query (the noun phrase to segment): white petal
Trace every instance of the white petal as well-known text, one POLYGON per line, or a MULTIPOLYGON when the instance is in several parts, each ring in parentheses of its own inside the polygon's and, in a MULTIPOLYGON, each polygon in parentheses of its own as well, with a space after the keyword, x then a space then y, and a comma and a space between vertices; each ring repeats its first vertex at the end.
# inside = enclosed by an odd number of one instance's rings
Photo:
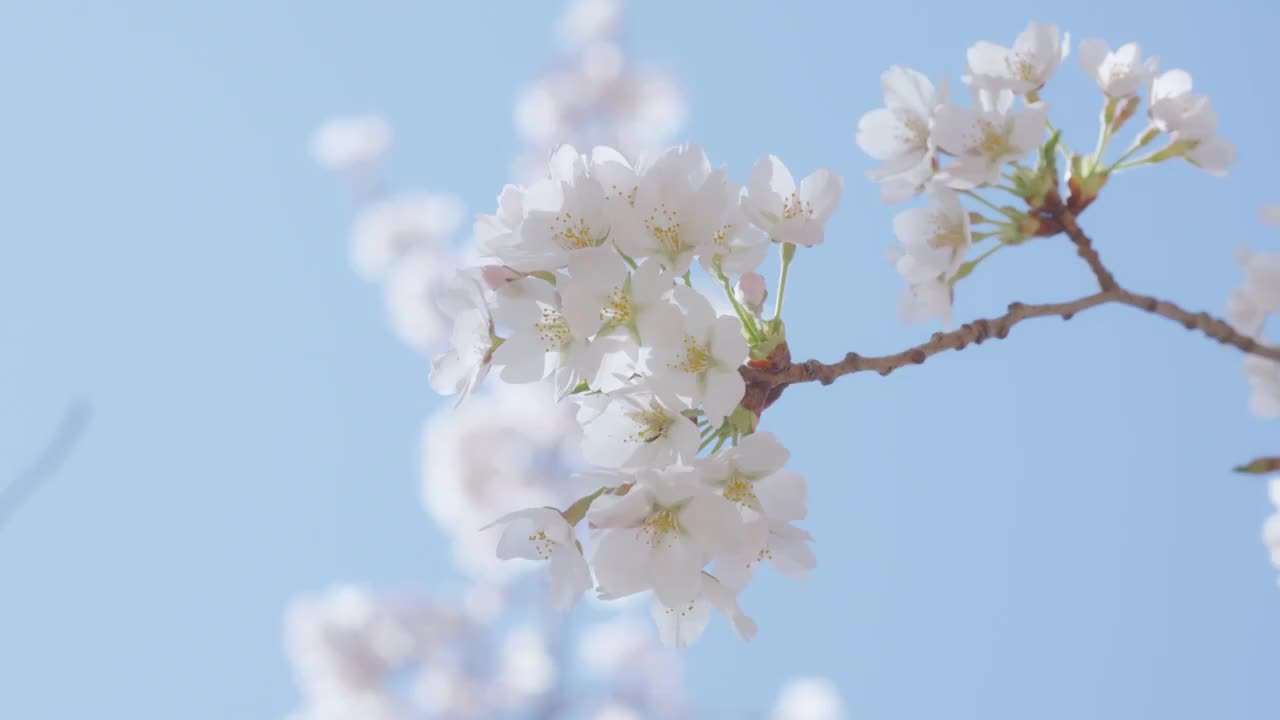
POLYGON ((790 453, 771 432, 759 431, 744 438, 732 452, 735 464, 745 472, 755 475, 764 475, 781 469, 790 458, 790 453))
POLYGON ((552 606, 564 610, 571 608, 581 594, 592 587, 591 573, 585 560, 575 545, 562 545, 555 548, 548 565, 550 582, 549 599, 552 606))
POLYGON ((697 640, 703 633, 710 620, 710 607, 704 600, 691 600, 672 607, 665 606, 655 597, 651 605, 651 615, 658 629, 661 642, 667 647, 684 648, 697 640))
MULTIPOLYGON (((651 554, 650 564, 654 592, 658 600, 669 607, 674 607, 696 596, 701 582, 701 570, 705 562, 704 558, 698 548, 692 545, 676 534, 670 534, 663 538, 654 540, 654 544, 651 554)), ((597 573, 601 572, 597 562, 597 573)))
POLYGON ((803 519, 806 515, 807 485, 805 479, 800 474, 783 469, 755 483, 754 490, 765 513, 772 519, 789 522, 803 519))
POLYGON ((680 523, 696 546, 714 554, 730 552, 741 545, 743 541, 743 529, 741 516, 732 504, 719 495, 707 493, 694 496, 680 512, 680 523))
POLYGON ((646 590, 651 586, 649 571, 650 547, 640 540, 637 529, 616 529, 603 534, 597 545, 591 564, 595 571, 600 591, 606 592, 613 597, 622 597, 646 590))

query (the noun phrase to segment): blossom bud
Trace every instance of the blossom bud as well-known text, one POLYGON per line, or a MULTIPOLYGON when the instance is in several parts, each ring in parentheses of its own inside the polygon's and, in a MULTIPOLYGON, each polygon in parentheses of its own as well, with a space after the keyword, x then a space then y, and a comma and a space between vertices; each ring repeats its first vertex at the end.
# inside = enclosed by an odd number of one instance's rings
POLYGON ((753 272, 746 272, 739 279, 735 287, 735 296, 737 300, 748 308, 754 313, 758 314, 762 312, 763 305, 768 296, 768 292, 764 278, 760 274, 753 272))
POLYGON ((1125 100, 1113 122, 1112 127, 1112 132, 1118 130, 1127 120, 1133 116, 1139 104, 1140 100, 1137 96, 1131 96, 1125 100))
POLYGON ((520 274, 508 267, 497 265, 486 265, 481 270, 482 278, 487 287, 493 290, 499 290, 519 278, 520 274))

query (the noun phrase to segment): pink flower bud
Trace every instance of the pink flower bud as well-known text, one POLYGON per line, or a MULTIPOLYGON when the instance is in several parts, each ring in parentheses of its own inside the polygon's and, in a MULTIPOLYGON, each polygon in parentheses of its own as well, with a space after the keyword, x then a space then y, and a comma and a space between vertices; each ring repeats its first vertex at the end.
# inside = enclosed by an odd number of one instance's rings
POLYGON ((520 274, 508 267, 497 265, 486 265, 481 269, 481 273, 484 283, 492 290, 499 290, 519 278, 520 274))
POLYGON ((760 274, 753 272, 747 272, 740 277, 735 288, 735 297, 754 313, 758 314, 762 311, 763 305, 768 296, 768 290, 764 279, 760 274))

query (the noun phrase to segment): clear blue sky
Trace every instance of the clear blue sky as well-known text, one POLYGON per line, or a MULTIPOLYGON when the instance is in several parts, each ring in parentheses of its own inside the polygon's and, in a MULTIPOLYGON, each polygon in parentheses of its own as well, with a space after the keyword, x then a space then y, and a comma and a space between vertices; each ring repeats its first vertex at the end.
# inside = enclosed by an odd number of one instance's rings
MULTIPOLYGON (((54 0, 0 6, 1 146, 0 198, 0 472, 11 475, 40 447, 71 397, 88 396, 96 417, 65 469, 0 532, 0 718, 276 718, 295 701, 279 643, 281 610, 290 595, 350 578, 389 586, 451 582, 444 546, 417 503, 419 423, 434 406, 423 364, 386 331, 380 298, 347 267, 348 208, 336 181, 310 164, 305 137, 319 120, 337 112, 383 111, 398 129, 390 174, 398 184, 459 192, 474 211, 488 211, 519 146, 510 122, 511 97, 549 55, 555 6, 531 3, 147 2, 77 3, 54 0)), ((1029 322, 1007 340, 936 358, 888 378, 855 375, 828 388, 794 387, 766 417, 810 480, 819 569, 804 585, 767 575, 743 599, 763 629, 744 649, 720 621, 688 655, 697 706, 723 713, 766 708, 787 675, 821 673, 837 681, 856 719, 1275 718, 1280 650, 1280 593, 1258 537, 1267 506, 1261 482, 1228 473, 1235 462, 1280 450, 1275 427, 1249 417, 1239 355, 1127 308, 1102 308, 1070 321, 1029 322)), ((880 103, 877 75, 894 62, 959 81, 966 46, 981 39, 1008 43, 1029 19, 1058 22, 1077 36, 1140 41, 1211 94, 1241 161, 1225 183, 1182 165, 1120 176, 1083 221, 1123 283, 1219 312, 1238 277, 1233 247, 1280 248, 1280 237, 1255 222, 1256 207, 1279 197, 1276 11, 1266 2, 1066 3, 927 3, 646 3, 630 12, 629 40, 636 56, 664 61, 682 77, 692 111, 687 133, 742 181, 758 155, 776 152, 801 173, 824 164, 847 176, 845 199, 820 250, 800 254, 787 304, 795 354, 824 358, 898 350, 933 330, 900 326, 893 309, 900 282, 884 259, 892 218, 862 174, 872 164, 852 143, 857 117, 880 103)), ((961 287, 959 319, 999 311, 1007 302, 1060 300, 1088 292, 1091 278, 1059 237, 1001 253, 961 287)), ((1046 95, 1073 146, 1092 144, 1098 98, 1073 56, 1046 95)))

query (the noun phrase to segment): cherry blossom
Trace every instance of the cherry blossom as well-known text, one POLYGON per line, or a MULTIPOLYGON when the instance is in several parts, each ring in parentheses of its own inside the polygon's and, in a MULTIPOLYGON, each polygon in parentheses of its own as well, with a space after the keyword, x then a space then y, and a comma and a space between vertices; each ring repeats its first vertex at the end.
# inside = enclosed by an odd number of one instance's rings
POLYGON ((1081 42, 1079 50, 1080 62, 1106 96, 1115 99, 1122 99, 1134 96, 1139 90, 1147 85, 1158 69, 1159 59, 1154 57, 1143 60, 1140 45, 1130 42, 1112 51, 1104 40, 1090 38, 1081 42))
POLYGON ((506 254, 514 252, 519 243, 519 231, 524 215, 524 204, 525 188, 515 185, 507 184, 498 196, 498 208, 495 214, 478 216, 473 231, 477 248, 481 254, 491 257, 502 257, 506 254))
POLYGON ((664 644, 670 647, 683 648, 694 642, 701 636, 710 620, 710 610, 715 609, 730 621, 737 636, 744 641, 750 641, 757 633, 758 628, 754 620, 744 614, 740 606, 735 592, 708 573, 703 572, 697 591, 686 601, 669 607, 655 597, 651 607, 651 614, 658 628, 659 636, 664 644))
POLYGON ((433 357, 430 375, 431 388, 442 394, 458 396, 456 401, 459 405, 477 388, 487 375, 499 340, 494 333, 494 324, 483 288, 476 274, 463 273, 459 275, 454 284, 444 292, 439 304, 441 309, 453 322, 451 348, 433 357))
POLYGON ((603 495, 595 501, 587 517, 592 525, 603 529, 591 565, 595 569, 599 592, 613 599, 650 589, 665 607, 676 607, 698 596, 702 586, 702 569, 718 555, 730 551, 741 542, 742 522, 732 505, 722 497, 709 491, 692 477, 693 469, 685 467, 660 471, 646 470, 637 474, 635 482, 624 495, 603 495))
POLYGON ((932 320, 940 320, 944 326, 950 326, 952 322, 953 289, 947 282, 939 280, 925 280, 908 286, 901 294, 898 301, 898 311, 901 318, 906 324, 915 324, 932 320))
POLYGON ((993 90, 1008 90, 1025 95, 1039 91, 1070 52, 1070 35, 1060 33, 1056 25, 1033 22, 1016 38, 1011 49, 986 42, 978 42, 967 51, 968 71, 963 80, 973 86, 993 90))
POLYGON ((1004 165, 1023 157, 1040 144, 1045 132, 1048 108, 1042 103, 1034 103, 1017 112, 1013 110, 1014 95, 1007 90, 997 92, 979 91, 975 93, 976 108, 966 108, 950 105, 940 108, 935 115, 934 138, 939 148, 955 156, 955 161, 944 168, 943 174, 946 182, 953 187, 964 188, 997 184, 1004 165))
POLYGON ((1167 157, 1184 157, 1193 164, 1216 176, 1225 176, 1235 159, 1235 146, 1216 134, 1218 120, 1208 97, 1192 94, 1192 77, 1183 70, 1174 69, 1155 77, 1150 84, 1149 116, 1152 128, 1170 134, 1170 145, 1164 152, 1167 157))
POLYGON ((935 148, 932 133, 933 114, 948 100, 945 82, 936 87, 922 73, 900 66, 893 66, 880 77, 886 107, 865 113, 858 122, 857 143, 864 152, 884 164, 868 173, 869 178, 882 184, 883 199, 888 205, 902 201, 913 195, 933 176, 935 167, 935 148))
POLYGON ((810 247, 823 243, 825 225, 838 205, 843 188, 843 178, 825 169, 821 169, 806 177, 797 185, 792 175, 779 158, 770 154, 757 162, 750 175, 748 193, 743 206, 748 218, 774 241, 810 247))
POLYGON ((615 228, 617 245, 634 259, 655 258, 669 271, 679 275, 687 271, 695 254, 712 252, 717 245, 727 252, 732 238, 740 229, 731 221, 737 210, 740 189, 730 183, 722 170, 713 172, 703 150, 694 144, 667 149, 639 174, 634 191, 626 195, 626 202, 613 202, 614 217, 626 218, 615 228))
POLYGON ((586 340, 576 337, 568 325, 555 286, 540 277, 531 276, 518 278, 507 283, 496 293, 494 315, 496 322, 508 330, 509 335, 493 354, 493 363, 501 368, 500 375, 505 382, 526 383, 542 380, 552 372, 563 371, 565 377, 557 381, 557 387, 572 387, 585 377, 593 378, 600 365, 599 355, 586 340))
POLYGON ((561 610, 570 608, 581 594, 593 586, 590 571, 574 536, 573 530, 561 512, 553 508, 531 508, 513 512, 503 516, 491 524, 505 526, 497 547, 497 555, 500 559, 521 558, 531 560, 547 561, 550 580, 550 603, 561 610))
MULTIPOLYGON (((538 181, 525 190, 521 203, 523 217, 518 232, 489 239, 487 248, 507 265, 524 272, 555 270, 563 268, 577 255, 605 244, 610 232, 610 218, 606 205, 606 194, 599 181, 590 175, 584 162, 574 162, 579 157, 573 147, 563 146, 553 157, 551 176, 538 181), (499 243, 500 239, 519 240, 515 242, 499 243)), ((500 207, 498 218, 503 216, 504 208, 500 207)))
POLYGON ((653 341, 672 331, 675 325, 675 310, 666 298, 672 287, 672 278, 655 258, 644 261, 633 271, 612 248, 602 247, 576 255, 569 268, 570 278, 561 283, 562 313, 570 328, 578 337, 590 337, 594 335, 616 335, 629 338, 637 344, 653 341))
POLYGON ((929 190, 930 207, 905 210, 894 217, 894 231, 902 247, 902 252, 896 263, 897 270, 909 284, 914 284, 949 277, 958 269, 972 243, 969 214, 954 191, 935 184, 929 190))
POLYGON ((612 468, 664 467, 675 462, 691 463, 697 453, 699 438, 697 424, 681 412, 684 403, 646 388, 627 387, 608 396, 610 402, 598 416, 583 423, 583 455, 593 465, 612 468))
POLYGON ((746 360, 749 348, 742 334, 741 322, 734 316, 717 316, 710 302, 701 294, 687 287, 674 288, 674 299, 683 312, 683 333, 666 337, 664 345, 656 347, 652 365, 654 383, 668 392, 678 395, 691 406, 703 405, 706 419, 715 425, 722 423, 743 398, 745 384, 737 368, 746 360))

